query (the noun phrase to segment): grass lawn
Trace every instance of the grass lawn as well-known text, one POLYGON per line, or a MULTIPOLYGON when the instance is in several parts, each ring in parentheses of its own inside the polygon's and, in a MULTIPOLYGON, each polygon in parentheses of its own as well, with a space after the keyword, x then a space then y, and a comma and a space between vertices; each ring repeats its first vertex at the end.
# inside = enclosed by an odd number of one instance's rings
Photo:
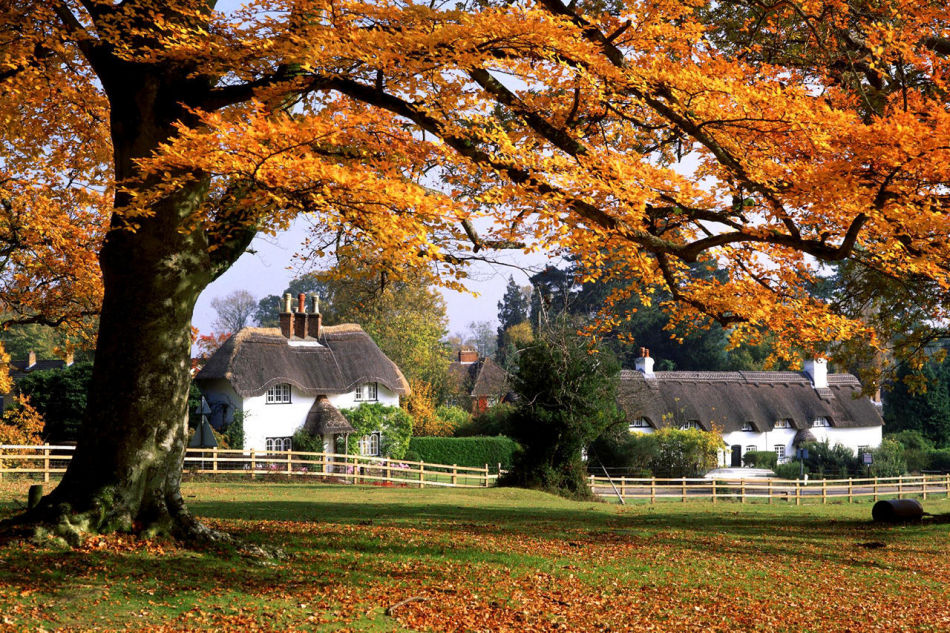
MULTIPOLYGON (((184 489, 193 510, 210 523, 250 541, 282 546, 290 558, 272 562, 184 550, 168 542, 138 541, 122 536, 90 539, 81 551, 18 542, 0 547, 0 630, 176 630, 462 631, 950 631, 950 523, 928 522, 920 526, 878 527, 869 522, 871 503, 798 506, 700 502, 621 506, 604 503, 574 503, 536 492, 501 489, 472 490, 412 489, 294 484, 190 483, 184 489), (412 597, 388 615, 385 609, 412 597)), ((8 515, 26 494, 27 483, 0 483, 0 516, 8 515)), ((950 513, 948 500, 927 500, 926 511, 950 513)))

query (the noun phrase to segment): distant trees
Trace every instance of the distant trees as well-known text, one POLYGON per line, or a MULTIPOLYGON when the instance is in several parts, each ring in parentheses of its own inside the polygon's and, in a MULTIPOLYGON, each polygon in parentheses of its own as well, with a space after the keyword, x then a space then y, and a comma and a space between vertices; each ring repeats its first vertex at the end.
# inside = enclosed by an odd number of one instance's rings
POLYGON ((52 443, 78 440, 80 426, 87 404, 87 391, 92 378, 92 363, 82 362, 61 369, 33 372, 19 379, 16 385, 18 393, 29 398, 32 405, 45 421, 44 437, 52 443))
POLYGON ((939 447, 950 446, 950 357, 938 358, 929 359, 918 371, 905 365, 898 369, 895 380, 885 395, 883 416, 888 433, 903 431, 916 431, 939 447))
POLYGON ((254 316, 258 306, 256 299, 247 290, 237 290, 221 298, 214 298, 211 302, 212 307, 217 313, 217 317, 213 324, 214 331, 225 332, 236 333, 254 322, 254 316))

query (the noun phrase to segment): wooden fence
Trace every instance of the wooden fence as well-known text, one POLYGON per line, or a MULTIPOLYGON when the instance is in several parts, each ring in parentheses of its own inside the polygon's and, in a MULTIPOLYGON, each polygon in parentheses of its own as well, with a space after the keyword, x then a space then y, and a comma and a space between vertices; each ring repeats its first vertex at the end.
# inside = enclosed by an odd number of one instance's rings
MULTIPOLYGON (((468 488, 487 487, 495 484, 500 467, 491 472, 488 464, 481 468, 339 454, 292 451, 278 451, 260 452, 251 450, 187 449, 183 468, 184 474, 231 476, 250 478, 312 477, 318 480, 346 483, 373 483, 419 487, 431 486, 468 488)), ((40 446, 0 445, 0 480, 11 475, 36 477, 48 482, 51 476, 64 473, 74 450, 73 446, 44 445, 40 446)))
POLYGON ((734 500, 742 503, 757 500, 790 502, 800 506, 803 502, 827 503, 828 499, 846 499, 850 503, 862 498, 871 498, 874 502, 883 497, 902 498, 909 495, 919 495, 925 500, 930 496, 938 495, 950 498, 950 474, 942 475, 909 475, 887 478, 861 478, 810 480, 752 479, 735 480, 683 478, 678 479, 607 477, 589 476, 589 482, 596 495, 606 498, 617 498, 656 501, 708 500, 714 503, 720 500, 734 500))

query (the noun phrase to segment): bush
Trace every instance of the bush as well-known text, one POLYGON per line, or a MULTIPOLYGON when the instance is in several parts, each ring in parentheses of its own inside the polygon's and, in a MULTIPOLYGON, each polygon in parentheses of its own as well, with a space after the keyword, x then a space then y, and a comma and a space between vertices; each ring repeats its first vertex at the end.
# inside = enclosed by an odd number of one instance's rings
POLYGON ((446 429, 450 435, 455 433, 457 429, 470 423, 472 419, 472 415, 460 407, 447 405, 440 405, 435 410, 434 414, 441 422, 442 427, 446 429))
POLYGON ((32 372, 17 381, 16 385, 18 393, 29 396, 32 404, 45 421, 44 435, 51 444, 77 440, 86 405, 88 388, 91 381, 92 363, 77 363, 59 370, 49 370, 32 372))
MULTIPOLYGON (((787 463, 777 464, 772 470, 779 479, 798 479, 801 475, 801 462, 797 461, 785 462, 787 463)), ((805 474, 809 472, 807 466, 804 470, 805 474)))
POLYGON ((926 453, 926 462, 920 470, 929 470, 946 472, 950 472, 950 448, 936 449, 931 450, 926 453))
POLYGON ((772 451, 748 451, 743 457, 744 465, 750 467, 768 469, 774 470, 777 466, 777 453, 772 451))
POLYGON ((904 458, 909 472, 917 472, 934 468, 930 464, 934 450, 934 443, 917 430, 905 430, 887 436, 887 439, 897 441, 902 445, 904 452, 904 458))
POLYGON ((808 472, 814 473, 817 477, 826 478, 844 478, 854 475, 859 475, 862 470, 862 462, 850 448, 839 444, 831 445, 827 439, 821 442, 806 442, 800 447, 808 450, 809 455, 805 462, 808 472))
POLYGON ((355 408, 340 410, 343 415, 355 430, 349 441, 347 450, 351 454, 359 454, 359 438, 376 432, 380 432, 380 453, 384 456, 397 459, 403 458, 409 446, 409 442, 412 434, 412 418, 405 410, 395 407, 375 403, 373 404, 363 404, 355 408))
POLYGON ((519 447, 515 441, 507 437, 497 436, 495 437, 474 437, 454 438, 432 437, 412 437, 409 443, 409 452, 417 453, 418 459, 414 460, 441 464, 474 467, 482 467, 486 464, 493 468, 500 462, 504 470, 511 467, 514 454, 519 447))
POLYGON ((682 430, 670 428, 663 428, 650 435, 657 446, 651 462, 651 469, 655 476, 664 478, 697 477, 715 467, 718 461, 718 451, 724 445, 721 437, 718 433, 694 429, 682 430))
POLYGON ((876 477, 896 477, 905 474, 907 467, 906 461, 904 459, 904 448, 899 442, 885 438, 877 449, 873 449, 873 462, 871 468, 872 475, 876 477))
POLYGON ((623 469, 626 476, 639 477, 648 477, 652 475, 651 464, 656 451, 656 442, 652 434, 636 433, 630 433, 625 425, 620 425, 612 428, 592 443, 588 450, 589 460, 588 466, 596 468, 601 464, 608 469, 623 469))
POLYGON ((510 429, 510 421, 515 408, 511 403, 500 403, 473 417, 470 416, 468 421, 456 427, 454 435, 458 437, 485 436, 508 436, 510 429))

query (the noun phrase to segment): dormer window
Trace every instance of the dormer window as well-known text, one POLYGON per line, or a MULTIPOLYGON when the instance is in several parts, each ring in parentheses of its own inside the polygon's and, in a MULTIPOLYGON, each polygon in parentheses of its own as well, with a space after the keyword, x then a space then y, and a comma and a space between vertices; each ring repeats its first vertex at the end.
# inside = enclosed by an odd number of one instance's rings
POLYGON ((702 428, 698 421, 694 420, 690 420, 680 425, 679 430, 702 430, 702 428))
POLYGON ((286 404, 291 403, 291 385, 288 383, 281 383, 273 386, 267 390, 265 398, 265 404, 286 404))
POLYGON ((818 417, 812 422, 812 427, 830 427, 831 425, 829 420, 825 417, 818 417))
POLYGON ((376 382, 369 383, 364 383, 357 386, 355 393, 354 400, 361 402, 374 402, 378 400, 378 387, 376 382))
POLYGON ((774 429, 791 429, 791 420, 787 419, 782 419, 775 422, 774 429))
POLYGON ((633 420, 629 423, 628 428, 629 432, 635 432, 644 429, 651 428, 652 426, 647 419, 642 417, 633 420))
POLYGON ((746 432, 754 432, 755 430, 751 422, 744 422, 741 427, 741 431, 746 432))

